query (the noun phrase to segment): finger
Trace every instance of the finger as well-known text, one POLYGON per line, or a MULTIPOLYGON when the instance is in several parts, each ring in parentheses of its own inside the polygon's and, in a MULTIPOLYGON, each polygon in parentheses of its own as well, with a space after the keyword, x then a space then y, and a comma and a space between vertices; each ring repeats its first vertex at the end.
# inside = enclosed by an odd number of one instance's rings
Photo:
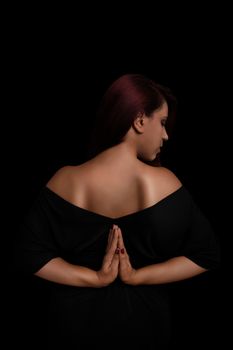
POLYGON ((113 226, 110 230, 108 238, 108 244, 107 242, 106 253, 108 251, 112 242, 114 232, 115 228, 115 225, 113 225, 113 226))
POLYGON ((119 251, 120 255, 119 253, 120 257, 120 260, 124 259, 129 260, 129 257, 125 246, 124 243, 122 234, 121 229, 119 229, 118 236, 118 245, 120 252, 119 251))
POLYGON ((112 235, 112 227, 109 231, 108 239, 108 243, 109 243, 112 235))
POLYGON ((113 234, 113 229, 111 228, 109 232, 107 246, 106 250, 107 248, 107 251, 111 243, 113 234))
POLYGON ((125 247, 122 234, 120 227, 118 230, 118 247, 121 249, 125 249, 125 247))
POLYGON ((110 247, 109 245, 109 250, 107 252, 105 256, 105 262, 111 263, 109 262, 111 262, 113 258, 116 253, 117 244, 118 240, 118 234, 116 230, 115 229, 113 233, 113 237, 110 247))
POLYGON ((116 230, 117 226, 118 225, 113 224, 112 228, 110 229, 109 238, 109 243, 111 243, 112 242, 114 230, 116 230))
POLYGON ((115 254, 115 251, 117 247, 118 239, 118 232, 117 230, 113 230, 113 235, 112 240, 110 244, 109 251, 110 254, 115 254))
POLYGON ((112 233, 112 229, 110 229, 109 233, 106 247, 105 251, 106 253, 109 249, 111 240, 112 233))

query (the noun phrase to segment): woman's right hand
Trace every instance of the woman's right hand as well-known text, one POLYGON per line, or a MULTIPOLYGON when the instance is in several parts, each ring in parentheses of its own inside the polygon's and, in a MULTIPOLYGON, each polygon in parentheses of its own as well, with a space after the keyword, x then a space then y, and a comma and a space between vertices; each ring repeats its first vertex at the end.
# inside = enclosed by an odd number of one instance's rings
POLYGON ((117 248, 118 240, 118 231, 116 227, 115 229, 115 224, 112 229, 110 229, 106 251, 106 253, 103 259, 102 267, 98 272, 97 270, 97 275, 99 279, 100 286, 106 286, 111 283, 115 280, 118 274, 119 258, 119 249, 117 248))

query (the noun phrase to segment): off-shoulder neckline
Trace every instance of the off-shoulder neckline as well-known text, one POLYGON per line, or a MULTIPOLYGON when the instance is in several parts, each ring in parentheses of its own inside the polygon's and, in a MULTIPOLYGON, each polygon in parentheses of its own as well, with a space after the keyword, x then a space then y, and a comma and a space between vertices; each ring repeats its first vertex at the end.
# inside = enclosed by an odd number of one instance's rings
POLYGON ((158 207, 162 204, 171 199, 177 194, 181 191, 184 190, 184 186, 182 184, 179 188, 164 197, 155 203, 149 206, 137 211, 117 217, 113 218, 90 210, 79 206, 67 200, 60 195, 55 192, 45 185, 43 189, 45 190, 45 191, 56 199, 60 201, 64 204, 68 206, 73 207, 72 208, 97 217, 102 218, 106 220, 114 221, 128 218, 137 216, 142 213, 144 213, 151 210, 156 207, 158 207))

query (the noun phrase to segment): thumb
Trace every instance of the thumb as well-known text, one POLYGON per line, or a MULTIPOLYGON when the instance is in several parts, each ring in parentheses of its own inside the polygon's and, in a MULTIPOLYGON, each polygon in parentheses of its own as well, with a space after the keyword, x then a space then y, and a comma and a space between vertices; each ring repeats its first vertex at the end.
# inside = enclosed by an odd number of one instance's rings
POLYGON ((117 268, 118 267, 120 258, 119 257, 119 250, 118 252, 114 254, 111 265, 112 268, 117 268))

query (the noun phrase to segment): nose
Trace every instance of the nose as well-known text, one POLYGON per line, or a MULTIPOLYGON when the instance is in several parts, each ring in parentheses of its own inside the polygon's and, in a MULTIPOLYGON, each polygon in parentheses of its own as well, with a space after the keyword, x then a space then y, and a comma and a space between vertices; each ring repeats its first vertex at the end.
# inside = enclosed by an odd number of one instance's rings
POLYGON ((162 139, 165 141, 167 141, 169 138, 165 128, 163 128, 163 132, 162 139))

